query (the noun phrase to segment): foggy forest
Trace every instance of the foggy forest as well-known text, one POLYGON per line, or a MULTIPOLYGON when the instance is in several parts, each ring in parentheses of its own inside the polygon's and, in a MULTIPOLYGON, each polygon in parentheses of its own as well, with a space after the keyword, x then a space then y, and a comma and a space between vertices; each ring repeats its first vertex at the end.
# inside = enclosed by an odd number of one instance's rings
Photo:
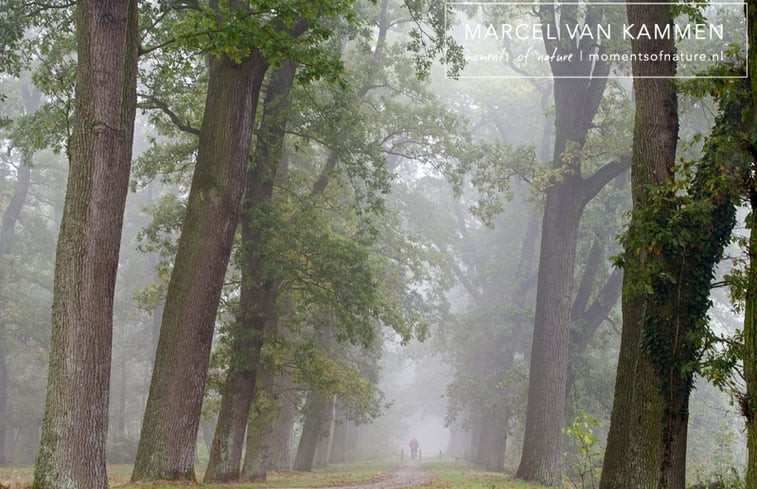
POLYGON ((757 76, 757 2, 630 0, 443 1, 427 0, 0 0, 0 489, 214 488, 459 489, 757 489, 757 76))

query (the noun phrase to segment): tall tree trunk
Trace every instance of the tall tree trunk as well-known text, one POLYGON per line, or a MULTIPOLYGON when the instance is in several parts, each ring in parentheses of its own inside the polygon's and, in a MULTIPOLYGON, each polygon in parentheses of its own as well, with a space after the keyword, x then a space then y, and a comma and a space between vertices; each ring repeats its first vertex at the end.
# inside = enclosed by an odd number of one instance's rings
POLYGON ((255 400, 252 407, 247 425, 247 432, 244 463, 240 475, 240 480, 256 482, 265 482, 267 478, 267 469, 269 449, 268 445, 274 428, 273 423, 277 413, 268 410, 270 400, 268 396, 270 387, 260 388, 267 383, 257 380, 255 392, 255 400), (259 404, 262 399, 263 405, 259 404))
MULTIPOLYGON (((605 459, 600 486, 605 489, 628 488, 684 488, 685 451, 688 393, 674 394, 674 386, 670 385, 669 399, 662 387, 668 381, 660 377, 656 362, 643 348, 649 334, 649 315, 665 312, 645 294, 630 292, 639 287, 640 269, 657 259, 652 253, 636 255, 636 250, 626 249, 626 260, 638 265, 625 269, 623 301, 623 327, 614 401, 605 459)), ((676 69, 675 62, 634 63, 636 112, 632 169, 632 191, 634 210, 643 210, 651 206, 649 187, 665 188, 674 177, 673 172, 678 134, 677 97, 673 80, 661 78, 644 78, 648 76, 674 76, 676 69)), ((629 23, 651 26, 672 24, 671 6, 665 4, 644 5, 633 2, 627 5, 629 23)), ((632 41, 633 52, 675 52, 672 40, 640 40, 632 41)))
POLYGON ((502 426, 501 416, 503 414, 490 411, 482 415, 482 416, 476 424, 475 455, 474 463, 485 468, 487 471, 504 472, 504 457, 507 433, 502 426))
POLYGON ((250 152, 251 135, 261 84, 268 65, 258 50, 254 48, 249 57, 237 64, 224 56, 210 58, 207 98, 200 134, 197 159, 178 248, 168 289, 150 389, 132 478, 134 482, 154 479, 175 480, 195 480, 195 462, 196 442, 215 321, 223 282, 240 213, 250 152))
POLYGON ((470 434, 470 447, 468 454, 467 461, 476 464, 480 464, 480 458, 479 454, 481 443, 481 439, 483 435, 483 422, 481 419, 477 419, 472 423, 470 434))
POLYGON ((265 482, 267 478, 267 470, 269 463, 270 448, 276 427, 276 422, 280 414, 280 403, 276 389, 281 386, 274 385, 274 376, 269 366, 261 364, 257 371, 254 400, 247 424, 247 430, 245 456, 240 476, 240 480, 256 482, 265 482))
POLYGON ((299 471, 304 471, 308 472, 312 470, 316 449, 324 429, 325 423, 325 410, 327 403, 321 394, 316 392, 311 392, 306 407, 303 429, 294 463, 293 469, 299 471))
POLYGON ((505 453, 507 445, 508 429, 510 414, 509 410, 504 410, 500 412, 492 412, 492 418, 493 424, 491 430, 491 455, 488 457, 486 466, 488 471, 505 472, 505 453))
POLYGON ((57 247, 52 316, 52 332, 47 394, 40 446, 36 461, 34 487, 38 489, 80 488, 99 489, 108 487, 105 460, 110 379, 113 302, 125 203, 128 189, 136 105, 136 84, 138 51, 137 2, 133 0, 83 1, 77 3, 76 17, 77 39, 77 68, 74 127, 68 149, 69 173, 63 217, 57 247))
POLYGON ((273 75, 266 94, 258 140, 248 174, 241 221, 242 245, 243 249, 240 300, 236 323, 232 330, 231 361, 222 392, 221 406, 205 478, 205 482, 238 480, 245 432, 254 390, 260 355, 266 333, 274 332, 277 318, 278 282, 263 274, 264 260, 259 251, 263 244, 265 230, 260 224, 260 214, 271 201, 276 175, 282 155, 289 102, 289 93, 293 85, 296 66, 293 62, 285 62, 273 75))
POLYGON ((317 468, 326 466, 330 455, 331 442, 334 430, 334 399, 332 398, 324 407, 323 419, 324 431, 319 439, 313 463, 313 467, 317 468))
MULTIPOLYGON (((720 96, 720 114, 706 144, 687 196, 681 196, 673 179, 678 123, 675 85, 672 80, 659 78, 675 74, 675 62, 639 63, 634 67, 637 104, 632 175, 633 216, 625 237, 623 307, 623 327, 614 402, 605 460, 600 487, 604 489, 651 487, 663 489, 682 489, 685 484, 686 452, 689 396, 693 385, 693 366, 700 357, 714 270, 730 237, 735 222, 737 195, 735 190, 747 179, 753 157, 732 144, 721 146, 734 140, 733 135, 744 132, 743 119, 745 100, 742 96, 720 96), (651 230, 665 229, 672 237, 667 237, 651 230), (687 220, 678 216, 688 211, 687 220)), ((628 6, 629 24, 665 25, 672 21, 670 5, 632 4, 628 6)), ((634 53, 675 52, 672 40, 640 40, 633 42, 634 53)))
POLYGON ((268 468, 279 471, 286 471, 292 469, 292 459, 293 429, 296 416, 296 406, 291 392, 293 385, 291 374, 286 372, 275 379, 275 390, 279 393, 277 399, 280 407, 279 414, 274 423, 269 444, 268 468))
MULTIPOLYGON (((570 323, 578 229, 584 207, 606 183, 623 171, 626 165, 622 160, 608 163, 589 177, 583 179, 579 162, 564 159, 564 152, 573 153, 583 147, 587 133, 602 99, 609 67, 603 63, 592 64, 585 55, 596 47, 583 41, 559 43, 545 38, 545 46, 550 53, 556 50, 561 54, 574 56, 574 63, 556 62, 552 64, 553 75, 572 77, 554 79, 555 117, 555 142, 553 156, 553 168, 565 174, 559 181, 554 181, 547 192, 543 219, 533 339, 530 366, 528 400, 522 456, 517 475, 521 478, 553 486, 562 484, 562 429, 564 424, 570 323)), ((558 32, 571 22, 577 25, 578 14, 576 5, 561 5, 561 20, 557 24, 555 6, 542 3, 539 10, 542 23, 558 32)), ((586 19, 596 19, 602 10, 589 8, 586 19)))
MULTIPOLYGON (((750 194, 751 213, 749 214, 747 226, 750 230, 750 234, 748 251, 749 261, 747 273, 747 288, 745 296, 745 314, 743 334, 744 338, 744 349, 743 368, 746 387, 746 396, 741 399, 742 409, 745 419, 747 434, 747 449, 748 453, 746 477, 746 488, 753 489, 757 486, 757 194, 752 183, 750 194)), ((754 95, 757 102, 757 91, 754 95)))
MULTIPOLYGON (((747 283, 744 326, 743 330, 744 340, 744 351, 743 366, 746 395, 741 401, 747 434, 747 446, 746 489, 757 489, 757 194, 754 189, 755 182, 751 182, 749 195, 751 207, 751 212, 747 226, 750 230, 749 246, 748 250, 749 262, 747 272, 747 283)), ((757 68, 757 18, 754 14, 757 4, 757 0, 747 0, 747 7, 752 14, 747 18, 748 26, 748 42, 750 47, 748 61, 749 82, 751 95, 751 128, 749 133, 753 136, 757 131, 757 75, 755 75, 757 68)), ((757 161, 757 144, 753 143, 751 150, 753 157, 757 161)))
MULTIPOLYGON (((329 441, 330 441, 330 436, 327 434, 322 434, 318 441, 313 461, 313 468, 321 468, 326 466, 327 462, 329 441)), ((328 420, 323 423, 328 425, 328 420)))
POLYGON ((331 450, 328 462, 331 463, 342 463, 346 462, 346 445, 347 427, 348 421, 346 417, 346 413, 342 402, 337 399, 332 438, 331 450))
POLYGON ((117 435, 120 437, 127 438, 126 417, 126 404, 127 388, 126 363, 125 354, 119 365, 119 396, 116 420, 116 425, 117 435))
POLYGON ((574 200, 577 184, 575 177, 568 176, 560 185, 548 190, 542 230, 542 241, 539 268, 528 396, 528 406, 521 463, 518 470, 518 477, 529 480, 536 480, 546 485, 558 485, 562 483, 562 429, 564 422, 564 404, 568 363, 569 320, 578 229, 582 208, 574 200))

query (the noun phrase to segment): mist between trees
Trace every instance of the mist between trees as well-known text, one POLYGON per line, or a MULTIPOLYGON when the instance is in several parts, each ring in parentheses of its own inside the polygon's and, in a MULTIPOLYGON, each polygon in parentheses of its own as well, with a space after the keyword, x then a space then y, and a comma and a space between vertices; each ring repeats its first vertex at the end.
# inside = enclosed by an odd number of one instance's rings
POLYGON ((634 26, 667 31, 684 15, 693 26, 718 25, 727 33, 752 21, 718 8, 630 2, 626 9, 605 9, 602 3, 473 4, 451 8, 436 0, 209 1, 138 2, 133 0, 48 2, 0 1, 0 466, 35 465, 33 488, 106 488, 109 464, 133 464, 132 483, 167 480, 203 482, 265 481, 268 474, 374 458, 412 464, 410 440, 418 440, 421 458, 451 458, 548 486, 616 488, 757 487, 757 362, 754 185, 756 86, 746 75, 755 55, 733 45, 690 81, 674 80, 678 63, 676 36, 643 36, 634 26), (492 27, 531 21, 544 56, 527 56, 535 47, 510 36, 495 37, 497 53, 478 80, 464 77, 468 55, 456 35, 474 19, 492 27), (608 31, 630 28, 628 37, 571 36, 601 22, 608 31), (519 79, 498 79, 501 69, 519 79))

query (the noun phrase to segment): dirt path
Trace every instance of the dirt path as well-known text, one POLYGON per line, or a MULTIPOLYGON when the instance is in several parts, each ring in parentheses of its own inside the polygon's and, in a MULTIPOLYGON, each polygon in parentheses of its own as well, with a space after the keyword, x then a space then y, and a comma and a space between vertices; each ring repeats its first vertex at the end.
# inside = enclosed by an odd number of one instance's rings
POLYGON ((377 479, 356 484, 337 486, 330 486, 322 489, 399 489, 421 485, 432 481, 432 474, 422 466, 418 464, 403 464, 394 471, 378 478, 377 479))

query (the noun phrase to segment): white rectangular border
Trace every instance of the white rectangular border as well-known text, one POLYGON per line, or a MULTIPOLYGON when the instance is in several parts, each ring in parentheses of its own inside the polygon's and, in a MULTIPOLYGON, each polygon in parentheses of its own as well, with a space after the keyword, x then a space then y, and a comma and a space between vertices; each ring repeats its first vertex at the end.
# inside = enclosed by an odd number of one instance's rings
MULTIPOLYGON (((740 6, 744 8, 745 16, 745 37, 746 57, 745 76, 715 76, 711 75, 701 76, 688 75, 676 76, 647 76, 619 75, 600 77, 596 78, 617 79, 736 79, 745 79, 749 77, 749 19, 748 4, 744 2, 710 2, 706 6, 729 5, 740 6)), ((457 79, 461 80, 468 79, 589 79, 593 77, 581 76, 569 76, 535 75, 531 76, 519 75, 474 75, 450 77, 445 65, 444 75, 446 79, 457 79)), ((537 6, 543 3, 538 1, 530 2, 510 2, 506 1, 484 2, 467 2, 445 1, 444 6, 444 23, 445 33, 448 29, 448 22, 447 15, 449 6, 460 5, 526 5, 537 6)), ((679 2, 633 2, 624 1, 620 2, 586 2, 586 4, 599 5, 626 6, 630 3, 637 5, 690 5, 679 2)), ((444 43, 444 53, 446 58, 447 48, 447 38, 445 34, 444 43)))

